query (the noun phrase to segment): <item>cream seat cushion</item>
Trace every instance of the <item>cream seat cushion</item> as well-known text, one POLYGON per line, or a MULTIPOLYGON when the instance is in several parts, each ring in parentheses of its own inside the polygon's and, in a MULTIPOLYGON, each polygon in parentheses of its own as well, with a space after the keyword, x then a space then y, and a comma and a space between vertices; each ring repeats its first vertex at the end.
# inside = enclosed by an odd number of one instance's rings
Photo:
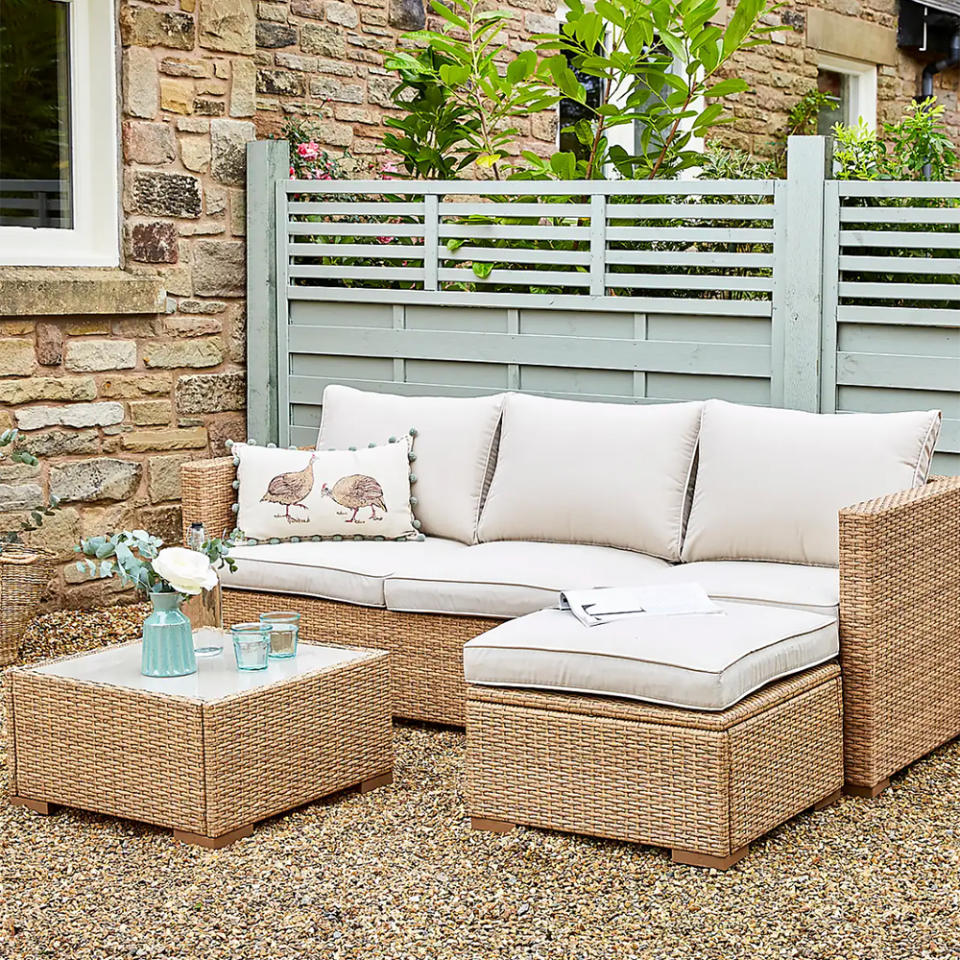
POLYGON ((693 500, 682 550, 682 560, 763 560, 803 564, 838 565, 838 511, 845 506, 926 483, 940 425, 940 411, 882 414, 821 415, 781 409, 758 408, 711 400, 705 404, 700 432, 698 465, 693 500))
POLYGON ((701 403, 639 405, 562 400, 512 393, 505 400, 497 465, 480 521, 480 541, 517 540, 593 544, 624 548, 674 561, 679 560, 685 509, 702 408, 701 403))
POLYGON ((561 590, 597 586, 621 586, 651 582, 671 569, 664 561, 644 555, 606 547, 587 545, 511 541, 474 545, 452 554, 406 555, 402 566, 384 582, 384 594, 387 606, 390 610, 502 618, 518 617, 557 603, 561 590))
POLYGON ((488 471, 495 455, 495 440, 500 421, 503 394, 474 398, 412 397, 358 390, 340 385, 329 385, 324 389, 322 416, 317 445, 318 449, 362 447, 404 435, 413 427, 417 432, 411 473, 417 478, 411 490, 417 502, 413 510, 425 535, 475 543, 481 503, 488 471))
POLYGON ((508 622, 466 643, 464 650, 465 677, 468 683, 510 687, 523 687, 615 696, 686 708, 711 711, 729 708, 751 692, 777 679, 835 658, 838 652, 837 619, 813 613, 757 605, 722 603, 720 614, 638 617, 586 628, 568 612, 548 610, 508 622))
POLYGON ((231 554, 237 561, 237 570, 232 573, 226 568, 219 571, 223 585, 228 588, 315 597, 374 607, 384 607, 384 578, 415 558, 435 557, 439 564, 467 549, 462 543, 435 538, 427 538, 423 541, 393 542, 357 541, 335 541, 270 544, 236 547, 231 554))
POLYGON ((813 612, 835 617, 839 617, 839 568, 750 561, 705 561, 673 566, 667 575, 667 582, 698 583, 713 600, 726 600, 786 607, 813 612))

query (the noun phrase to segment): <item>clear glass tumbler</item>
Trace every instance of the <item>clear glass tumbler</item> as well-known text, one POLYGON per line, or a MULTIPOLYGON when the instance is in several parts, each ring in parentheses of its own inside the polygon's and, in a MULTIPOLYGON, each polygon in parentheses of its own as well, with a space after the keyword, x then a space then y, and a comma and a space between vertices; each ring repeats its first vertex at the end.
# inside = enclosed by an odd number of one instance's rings
POLYGON ((236 660, 237 669, 241 671, 250 671, 263 670, 267 668, 270 645, 271 628, 269 624, 251 622, 238 624, 231 627, 231 632, 236 660))
POLYGON ((260 623, 271 625, 270 644, 270 651, 269 656, 274 659, 285 659, 294 657, 297 652, 299 629, 300 614, 294 611, 272 611, 260 614, 260 623))

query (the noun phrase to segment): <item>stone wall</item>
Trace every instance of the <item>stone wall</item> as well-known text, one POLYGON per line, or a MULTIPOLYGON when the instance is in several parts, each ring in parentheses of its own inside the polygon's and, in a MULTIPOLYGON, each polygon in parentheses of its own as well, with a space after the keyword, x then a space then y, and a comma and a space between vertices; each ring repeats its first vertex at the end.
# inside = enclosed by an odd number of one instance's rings
MULTIPOLYGON (((390 92, 397 84, 396 74, 383 68, 383 53, 396 48, 400 33, 424 27, 424 0, 281 0, 261 0, 257 7, 257 130, 260 137, 279 134, 287 118, 304 120, 311 135, 336 158, 348 153, 345 172, 377 175, 388 157, 382 150, 383 118, 392 114, 390 92)), ((530 35, 554 28, 555 0, 505 0, 497 5, 516 12, 515 28, 510 32, 510 48, 515 54, 533 46, 530 35)), ((513 150, 517 154, 524 148, 543 154, 552 151, 557 131, 553 114, 519 120, 521 135, 513 150)), ((443 21, 431 14, 425 21, 430 28, 439 29, 443 21)))
MULTIPOLYGON (((899 120, 912 99, 918 95, 924 62, 896 48, 897 0, 817 0, 813 2, 794 2, 780 9, 768 22, 787 26, 791 29, 772 34, 773 44, 739 52, 732 61, 728 74, 743 77, 753 89, 733 99, 734 124, 718 133, 718 140, 760 156, 769 156, 778 149, 777 141, 785 132, 789 110, 816 85, 822 53, 878 64, 877 123, 899 120)), ((960 143, 960 110, 958 106, 958 69, 939 74, 934 82, 938 102, 946 107, 945 118, 954 141, 960 143)))
MULTIPOLYGON (((118 14, 122 53, 121 136, 123 184, 121 270, 0 269, 0 427, 19 426, 27 448, 46 457, 39 473, 22 466, 0 466, 0 529, 11 527, 24 511, 53 491, 63 499, 65 507, 31 538, 56 550, 65 562, 77 537, 139 525, 173 542, 180 538, 179 465, 183 460, 222 453, 224 439, 244 437, 245 143, 256 136, 255 0, 120 0, 118 14)), ((95 603, 116 591, 112 582, 88 583, 66 562, 55 584, 55 599, 74 606, 95 603)))

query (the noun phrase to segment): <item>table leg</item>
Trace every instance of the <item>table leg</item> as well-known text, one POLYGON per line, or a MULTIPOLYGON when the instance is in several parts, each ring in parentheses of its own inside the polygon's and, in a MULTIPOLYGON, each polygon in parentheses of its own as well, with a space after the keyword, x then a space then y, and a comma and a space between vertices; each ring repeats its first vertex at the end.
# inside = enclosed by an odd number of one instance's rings
POLYGON ((238 828, 217 837, 210 837, 196 833, 174 829, 173 834, 175 840, 181 843, 199 846, 209 849, 219 849, 229 845, 240 839, 251 836, 253 832, 253 824, 238 828))

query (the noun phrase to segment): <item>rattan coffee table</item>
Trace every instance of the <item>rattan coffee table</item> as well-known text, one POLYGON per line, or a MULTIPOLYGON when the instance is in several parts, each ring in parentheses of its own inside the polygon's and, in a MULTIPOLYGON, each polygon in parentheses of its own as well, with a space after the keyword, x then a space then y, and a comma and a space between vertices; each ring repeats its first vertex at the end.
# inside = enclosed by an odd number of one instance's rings
POLYGON ((198 673, 187 677, 162 679, 141 676, 139 642, 7 670, 5 686, 12 801, 43 814, 63 805, 172 828, 176 840, 217 848, 251 834, 254 823, 355 785, 363 792, 391 782, 393 762, 388 656, 384 651, 302 643, 295 659, 271 661, 267 671, 239 673, 229 646, 220 657, 198 661, 198 673))

